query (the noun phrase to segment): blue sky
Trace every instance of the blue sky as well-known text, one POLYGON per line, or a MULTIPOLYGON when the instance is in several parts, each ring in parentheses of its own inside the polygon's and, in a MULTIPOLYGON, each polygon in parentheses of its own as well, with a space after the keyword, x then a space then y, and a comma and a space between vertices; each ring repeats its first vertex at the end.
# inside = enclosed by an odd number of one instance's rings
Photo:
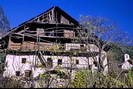
POLYGON ((80 15, 87 15, 96 16, 100 16, 111 19, 113 21, 125 32, 128 33, 130 38, 133 38, 133 23, 132 25, 133 17, 133 0, 0 0, 0 5, 3 7, 5 14, 7 17, 9 21, 12 28, 33 17, 38 15, 39 14, 52 7, 53 6, 58 6, 65 11, 74 18, 78 21, 79 21, 80 17, 80 15))

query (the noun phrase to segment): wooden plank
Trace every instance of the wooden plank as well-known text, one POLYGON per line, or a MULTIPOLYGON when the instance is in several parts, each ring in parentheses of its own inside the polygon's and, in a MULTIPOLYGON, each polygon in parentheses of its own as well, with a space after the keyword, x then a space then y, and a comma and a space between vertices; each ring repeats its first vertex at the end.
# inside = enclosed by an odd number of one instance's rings
POLYGON ((8 49, 15 50, 19 50, 21 47, 21 43, 15 43, 9 39, 8 48, 8 49))
POLYGON ((67 38, 73 38, 74 36, 74 31, 66 30, 64 30, 64 37, 67 38))
POLYGON ((35 48, 35 42, 26 41, 22 43, 22 50, 34 50, 35 48))

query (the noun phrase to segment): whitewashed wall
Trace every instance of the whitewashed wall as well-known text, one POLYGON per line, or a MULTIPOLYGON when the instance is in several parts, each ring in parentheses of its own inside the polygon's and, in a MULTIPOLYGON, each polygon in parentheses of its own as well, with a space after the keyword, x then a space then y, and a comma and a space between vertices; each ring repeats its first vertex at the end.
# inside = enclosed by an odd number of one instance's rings
MULTIPOLYGON (((36 63, 41 64, 37 56, 33 55, 23 55, 19 56, 15 55, 8 55, 7 54, 6 59, 7 66, 5 66, 5 70, 3 76, 5 77, 9 77, 14 76, 16 75, 16 71, 20 71, 22 76, 23 73, 24 75, 24 71, 27 70, 32 70, 33 74, 33 77, 35 77, 39 75, 39 74, 44 72, 45 70, 46 69, 39 67, 41 68, 36 68, 35 65, 36 63), (26 58, 26 62, 24 65, 22 62, 22 58, 26 58)), ((88 59, 85 57, 73 57, 71 58, 67 56, 43 56, 47 61, 47 58, 52 58, 53 62, 53 68, 55 68, 58 64, 57 65, 58 59, 62 59, 62 63, 61 67, 70 67, 71 60, 72 60, 72 64, 75 64, 75 65, 75 68, 88 68, 88 59), (79 60, 79 64, 76 64, 74 63, 76 63, 76 60, 79 60)), ((91 57, 89 57, 89 65, 93 65, 93 58, 91 57)), ((107 58, 104 58, 104 63, 102 64, 106 65, 107 63, 107 58)), ((109 71, 108 70, 108 67, 104 68, 106 69, 105 72, 109 71)), ((94 57, 98 60, 98 56, 94 57)))
MULTIPOLYGON (((65 46, 65 50, 67 50, 67 51, 71 49, 80 49, 82 47, 80 46, 81 44, 80 44, 76 43, 78 44, 72 43, 66 43, 65 46)), ((84 44, 81 45, 85 45, 83 46, 86 47, 87 51, 90 52, 99 52, 99 49, 96 45, 92 44, 88 44, 87 46, 84 44)))

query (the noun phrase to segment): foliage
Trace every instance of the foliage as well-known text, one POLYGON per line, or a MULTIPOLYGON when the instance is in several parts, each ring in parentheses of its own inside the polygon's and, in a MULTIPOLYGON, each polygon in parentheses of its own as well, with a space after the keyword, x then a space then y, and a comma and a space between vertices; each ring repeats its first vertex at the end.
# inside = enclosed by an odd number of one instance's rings
POLYGON ((114 78, 108 75, 104 75, 100 73, 92 73, 88 71, 84 70, 86 71, 80 71, 76 72, 75 77, 72 83, 72 87, 75 88, 124 88, 122 87, 127 88, 128 86, 121 81, 116 79, 117 78, 114 78))
POLYGON ((58 45, 54 45, 51 47, 46 49, 54 52, 57 52, 59 50, 60 46, 58 45))
POLYGON ((117 61, 122 62, 125 60, 123 58, 125 57, 123 55, 127 53, 128 54, 129 54, 131 59, 133 59, 133 47, 132 46, 128 46, 120 45, 113 44, 111 47, 111 50, 110 48, 109 53, 112 53, 111 57, 113 60, 117 60, 117 61))
POLYGON ((4 78, 2 82, 1 80, 1 83, 4 89, 5 88, 22 88, 23 86, 23 85, 20 81, 10 78, 4 78))
POLYGON ((5 55, 7 54, 3 53, 0 53, 0 73, 3 73, 5 61, 5 55))
POLYGON ((42 73, 44 74, 40 74, 39 77, 40 78, 42 79, 46 77, 46 73, 42 73))
POLYGON ((127 75, 127 80, 126 84, 130 87, 133 87, 133 73, 132 69, 130 70, 129 71, 127 75))
POLYGON ((75 73, 75 77, 72 83, 72 86, 75 88, 83 88, 87 85, 84 84, 88 81, 86 81, 87 75, 86 71, 87 72, 88 71, 81 70, 75 73))

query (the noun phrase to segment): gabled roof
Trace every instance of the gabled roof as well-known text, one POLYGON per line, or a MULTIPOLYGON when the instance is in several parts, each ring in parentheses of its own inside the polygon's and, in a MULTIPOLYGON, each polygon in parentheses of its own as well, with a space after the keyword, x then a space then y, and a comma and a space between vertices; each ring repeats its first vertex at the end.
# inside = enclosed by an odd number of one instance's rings
MULTIPOLYGON (((79 26, 81 25, 77 22, 79 21, 77 21, 65 12, 63 10, 56 6, 53 7, 42 13, 37 16, 32 18, 29 20, 24 22, 16 27, 15 27, 1 37, 4 37, 15 30, 25 25, 26 24, 34 22, 34 20, 40 17, 42 17, 49 12, 52 12, 53 11, 55 16, 56 13, 59 13, 64 16, 67 18, 65 19, 67 19, 73 23, 73 25, 79 26)), ((57 24, 61 24, 59 23, 54 23, 57 24)), ((56 16, 56 18, 57 18, 57 17, 56 16)))
POLYGON ((55 6, 42 13, 35 17, 34 17, 27 21, 19 25, 20 26, 26 23, 31 22, 35 19, 39 17, 40 17, 48 12, 52 12, 53 9, 55 13, 56 10, 58 14, 59 12, 64 15, 76 25, 79 25, 78 21, 77 21, 65 12, 63 10, 56 6, 55 6))

